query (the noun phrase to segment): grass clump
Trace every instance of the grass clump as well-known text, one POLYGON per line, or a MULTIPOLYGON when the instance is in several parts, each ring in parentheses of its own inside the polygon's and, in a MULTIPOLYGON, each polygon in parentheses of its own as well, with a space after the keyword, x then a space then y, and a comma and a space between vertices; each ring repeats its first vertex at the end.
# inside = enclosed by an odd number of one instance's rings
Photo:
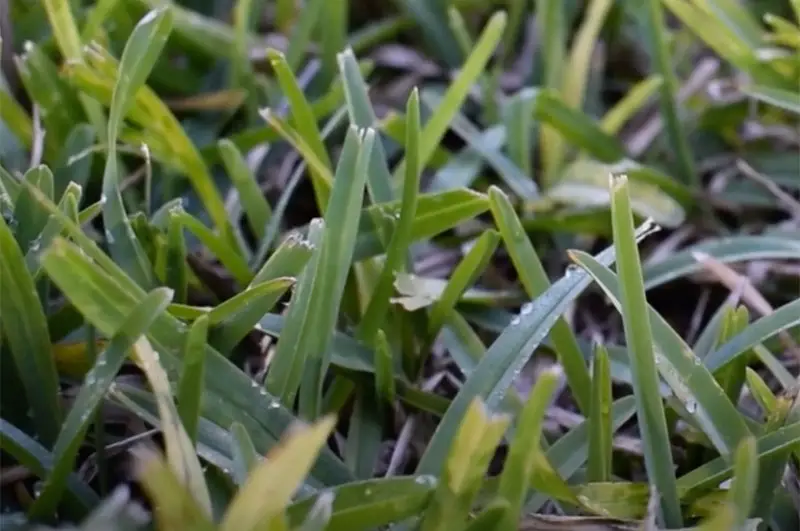
POLYGON ((0 434, 3 529, 324 530, 789 529, 800 526, 800 415, 797 380, 800 331, 799 151, 800 3, 677 0, 630 2, 396 2, 384 7, 364 2, 199 2, 11 1, 2 14, 3 84, 0 94, 0 434))

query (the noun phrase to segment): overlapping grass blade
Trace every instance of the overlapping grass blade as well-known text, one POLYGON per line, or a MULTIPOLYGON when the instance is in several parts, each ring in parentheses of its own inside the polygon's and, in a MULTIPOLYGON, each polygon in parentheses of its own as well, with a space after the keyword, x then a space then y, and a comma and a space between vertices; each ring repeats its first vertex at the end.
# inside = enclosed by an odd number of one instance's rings
MULTIPOLYGON (((474 398, 485 398, 490 409, 497 407, 516 376, 522 369, 538 344, 542 341, 558 318, 566 309, 570 302, 586 288, 590 281, 587 274, 576 272, 562 278, 533 301, 527 312, 516 317, 491 346, 476 368, 469 376, 438 425, 435 433, 417 467, 417 473, 435 473, 443 460, 467 408, 474 398)), ((615 260, 614 248, 608 248, 596 257, 601 263, 610 264, 615 260)), ((651 227, 644 226, 637 231, 637 238, 645 237, 651 227)))
POLYGON ((470 404, 466 411, 461 424, 452 440, 452 445, 445 460, 439 464, 440 482, 420 523, 420 531, 444 530, 462 525, 477 494, 492 456, 510 422, 510 418, 504 415, 492 415, 477 397, 470 404))
MULTIPOLYGON (((52 454, 35 439, 4 419, 0 418, 0 448, 35 475, 44 479, 51 473, 54 467, 54 459, 52 454)), ((66 481, 67 489, 64 495, 68 502, 64 504, 65 510, 72 516, 81 517, 93 507, 99 503, 99 498, 89 485, 75 473, 70 473, 66 481)))
MULTIPOLYGON (((417 212, 420 177, 419 157, 420 141, 420 113, 418 92, 413 90, 408 100, 406 111, 407 120, 405 149, 406 161, 402 198, 398 214, 399 218, 388 247, 382 270, 373 288, 372 295, 357 332, 360 338, 370 340, 383 322, 389 307, 395 273, 406 270, 406 251, 413 239, 413 227, 417 212)), ((366 112, 362 105, 362 112, 366 112)), ((351 106, 355 107, 355 101, 351 106)))
POLYGON ((63 416, 60 407, 58 377, 52 354, 46 317, 38 296, 35 283, 26 265, 23 254, 18 245, 10 228, 4 218, 0 216, 0 312, 3 316, 0 320, 6 341, 14 360, 16 371, 25 390, 27 403, 30 408, 36 432, 43 444, 50 446, 55 443, 63 416))
POLYGON ((252 473, 230 505, 220 525, 220 531, 253 531, 260 529, 274 517, 283 512, 290 502, 291 497, 310 469, 317 455, 334 428, 335 422, 334 417, 324 417, 311 426, 301 426, 291 432, 274 451, 270 453, 252 473))
MULTIPOLYGON (((93 412, 98 407, 126 359, 131 348, 136 340, 145 333, 158 315, 166 309, 171 297, 170 291, 165 288, 158 288, 150 293, 127 317, 104 351, 99 354, 94 365, 87 374, 56 441, 53 449, 54 465, 52 472, 48 476, 40 494, 29 510, 29 515, 35 519, 49 518, 56 509, 66 487, 67 478, 73 468, 79 447, 93 418, 93 412)), ((58 243, 48 256, 49 260, 58 262, 58 243)))
MULTIPOLYGON (((749 430, 743 420, 712 375, 704 366, 680 337, 656 311, 646 305, 636 316, 648 315, 652 334, 652 341, 656 350, 657 369, 691 416, 695 418, 700 426, 720 453, 724 455, 731 455, 742 439, 750 434, 749 430)), ((617 308, 622 311, 623 307, 620 299, 621 286, 617 276, 605 267, 598 266, 595 260, 584 253, 573 250, 570 254, 573 260, 589 272, 617 308)), ((620 272, 620 277, 625 273, 620 272)))
MULTIPOLYGON (((69 287, 76 281, 82 288, 65 293, 88 321, 92 322, 102 333, 110 335, 116 330, 124 316, 145 294, 141 288, 121 271, 117 265, 71 220, 39 193, 38 198, 54 218, 58 219, 86 256, 76 249, 69 249, 71 268, 56 268, 46 272, 60 288, 69 287)), ((252 380, 231 364, 210 346, 205 345, 206 365, 204 414, 216 418, 222 416, 227 420, 219 425, 229 426, 233 420, 240 420, 248 429, 258 449, 272 447, 294 418, 262 389, 252 385, 252 380)), ((161 360, 169 370, 177 372, 180 362, 175 354, 183 349, 186 332, 185 326, 168 313, 162 313, 156 320, 149 335, 160 346, 161 360)), ((322 453, 313 472, 313 477, 325 485, 339 484, 350 479, 351 474, 327 447, 322 453)))
POLYGON ((551 401, 558 382, 558 373, 551 371, 545 371, 538 378, 523 409, 517 419, 518 428, 510 446, 498 487, 497 495, 509 504, 504 521, 505 525, 513 527, 521 514, 526 495, 542 453, 541 446, 542 429, 546 411, 551 401))
POLYGON ((261 457, 258 455, 245 427, 241 423, 235 422, 230 426, 230 433, 233 461, 232 475, 234 480, 237 485, 241 486, 245 484, 252 471, 256 468, 261 461, 261 457))
POLYGON ((134 104, 136 93, 146 80, 165 44, 172 27, 172 12, 167 6, 149 13, 139 21, 125 46, 119 66, 119 76, 115 84, 110 107, 108 125, 108 153, 103 178, 103 193, 106 198, 103 210, 103 220, 106 232, 106 238, 111 254, 127 273, 143 287, 147 290, 155 284, 152 266, 144 250, 132 231, 122 198, 119 183, 119 170, 116 144, 123 120, 129 109, 134 104))
POLYGON ((771 313, 757 320, 716 350, 708 355, 704 361, 709 370, 713 372, 731 362, 738 356, 768 339, 783 331, 800 325, 800 298, 782 306, 771 313))
MULTIPOLYGON (((365 531, 396 522, 401 522, 420 513, 428 504, 432 493, 437 484, 437 479, 433 476, 406 476, 408 477, 386 478, 352 482, 329 490, 334 495, 331 518, 326 529, 330 531, 365 531)), ((287 512, 289 523, 293 525, 301 523, 322 494, 317 494, 298 501, 288 507, 287 512)))
POLYGON ((236 188, 250 227, 258 241, 263 238, 268 223, 272 214, 270 206, 259 187, 255 177, 248 167, 241 153, 235 145, 229 139, 223 139, 218 142, 219 150, 229 176, 233 184, 236 188))
MULTIPOLYGON (((540 260, 507 196, 499 188, 493 187, 489 190, 490 206, 495 222, 502 236, 504 243, 527 294, 533 300, 544 293, 551 285, 540 260)), ((582 412, 588 413, 590 401, 591 380, 581 351, 576 339, 568 324, 560 317, 550 330, 550 336, 565 372, 568 384, 582 412)))
POLYGON ((696 186, 699 185, 699 174, 695 171, 692 152, 681 121, 680 112, 677 106, 678 81, 674 72, 673 62, 666 40, 667 28, 662 9, 661 0, 645 0, 644 7, 645 34, 649 37, 649 45, 658 73, 662 80, 660 88, 660 109, 665 125, 666 135, 671 151, 676 159, 676 165, 680 176, 684 183, 696 186))
POLYGON ((661 517, 667 526, 682 525, 682 515, 673 470, 674 466, 664 408, 658 389, 658 375, 649 320, 640 318, 648 312, 646 301, 628 191, 627 176, 611 177, 610 185, 611 190, 612 224, 614 236, 614 245, 617 252, 617 269, 622 280, 620 307, 633 377, 634 394, 637 401, 637 416, 641 430, 645 460, 649 478, 658 490, 661 501, 661 517))

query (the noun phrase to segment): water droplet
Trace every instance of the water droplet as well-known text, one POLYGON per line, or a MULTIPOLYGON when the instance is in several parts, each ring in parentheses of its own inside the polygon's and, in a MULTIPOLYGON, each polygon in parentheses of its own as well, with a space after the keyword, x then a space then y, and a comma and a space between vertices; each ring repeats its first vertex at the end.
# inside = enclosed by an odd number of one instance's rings
POLYGON ((38 252, 41 246, 41 237, 37 237, 30 243, 29 247, 29 251, 32 252, 38 252))
POLYGON ((269 409, 276 409, 280 407, 280 402, 277 400, 273 400, 269 403, 268 408, 269 409))
POLYGON ((571 265, 568 265, 565 271, 565 277, 569 277, 573 274, 577 272, 580 268, 578 265, 574 264, 569 264, 571 265))
POLYGON ((364 495, 367 496, 371 496, 372 494, 372 490, 371 488, 367 488, 366 490, 365 488, 364 495))
POLYGON ((432 487, 436 485, 436 478, 430 475, 421 475, 415 478, 415 483, 421 485, 432 487))
POLYGON ((106 229, 105 232, 106 240, 108 244, 114 244, 115 240, 110 230, 106 229))
POLYGON ((519 315, 515 315, 510 322, 511 326, 515 326, 520 324, 521 320, 521 319, 519 315))
POLYGON ((105 194, 101 194, 99 201, 99 204, 104 205, 107 201, 107 197, 105 194))
POLYGON ((697 404, 695 400, 690 399, 686 402, 685 406, 688 413, 693 414, 697 411, 697 404))
POLYGON ((520 310, 520 315, 524 316, 530 314, 533 310, 533 303, 530 303, 530 302, 523 305, 520 310))

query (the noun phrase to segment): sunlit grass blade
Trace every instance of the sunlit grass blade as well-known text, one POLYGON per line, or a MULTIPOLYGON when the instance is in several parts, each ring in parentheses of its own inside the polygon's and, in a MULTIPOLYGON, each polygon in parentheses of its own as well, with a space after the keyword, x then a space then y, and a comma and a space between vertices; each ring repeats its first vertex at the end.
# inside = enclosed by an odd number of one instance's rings
MULTIPOLYGON (((551 285, 543 266, 519 219, 508 197, 499 188, 493 187, 489 191, 490 206, 495 222, 502 236, 504 243, 527 294, 533 300, 542 295, 551 285)), ((550 331, 550 336, 565 372, 568 384, 581 410, 585 413, 589 412, 591 382, 584 358, 576 339, 569 326, 563 319, 559 318, 550 331)))
POLYGON ((633 378, 634 395, 637 401, 637 416, 641 430, 646 465, 650 480, 656 487, 661 498, 660 514, 665 524, 672 527, 682 525, 682 516, 673 468, 673 460, 663 402, 658 391, 659 381, 649 319, 640 319, 648 311, 641 271, 641 264, 635 236, 629 196, 627 179, 624 175, 610 178, 614 246, 617 252, 617 269, 622 280, 620 288, 621 311, 633 378))
MULTIPOLYGON (((491 17, 471 53, 464 63, 458 75, 446 91, 442 99, 442 104, 434 110, 429 120, 422 129, 420 137, 419 162, 420 167, 426 167, 436 148, 445 134, 451 120, 466 99, 473 84, 483 71, 496 47, 501 40, 506 24, 507 17, 504 12, 498 12, 491 17)), ((400 182, 405 172, 405 158, 394 171, 394 182, 400 182)))
POLYGON ((230 178, 236 188, 250 227, 258 240, 262 239, 271 216, 271 209, 254 176, 248 167, 241 153, 229 139, 223 139, 218 142, 220 154, 230 178))
POLYGON ((381 325, 389 308, 395 274, 406 269, 406 252, 412 240, 414 221, 416 217, 420 182, 419 152, 420 146, 420 113, 418 92, 413 90, 407 102, 406 114, 407 118, 405 150, 406 162, 402 196, 398 214, 399 218, 388 247, 382 270, 373 288, 372 295, 358 329, 358 337, 370 341, 381 325))
POLYGON ((786 110, 800 116, 800 96, 795 92, 767 86, 756 85, 751 87, 745 87, 741 90, 746 94, 755 99, 786 110))
POLYGON ((151 388, 157 401, 158 410, 165 442, 167 460, 179 480, 191 493, 196 502, 208 517, 212 515, 211 501, 200 463, 192 443, 182 425, 178 412, 174 403, 167 375, 159 360, 159 355, 152 347, 149 341, 144 337, 140 337, 134 344, 133 349, 140 362, 140 366, 148 379, 151 388))
POLYGON ((544 371, 539 376, 524 407, 516 420, 518 428, 511 443, 500 479, 497 495, 510 504, 503 523, 510 528, 514 527, 521 512, 541 451, 541 441, 543 424, 546 412, 558 384, 559 374, 553 371, 544 371))
POLYGON ((24 256, 4 218, 0 216, 0 312, 3 316, 0 320, 6 343, 13 357, 17 373, 26 394, 27 403, 31 410, 33 424, 42 443, 50 446, 55 444, 63 416, 59 400, 59 388, 56 366, 52 356, 46 317, 38 296, 35 283, 26 265, 24 256))
MULTIPOLYGON (((524 314, 520 313, 495 341, 461 388, 440 422, 417 467, 417 473, 436 473, 439 465, 444 459, 453 438, 470 403, 476 398, 485 398, 490 408, 496 407, 502 400, 515 377, 519 373, 534 351, 572 300, 578 296, 590 283, 588 276, 580 272, 576 272, 562 278, 534 300, 524 314)), ((612 247, 598 254, 597 259, 606 264, 612 264, 616 256, 612 247)), ((646 236, 650 227, 644 226, 636 232, 637 239, 646 236)))
POLYGON ((452 445, 445 460, 439 463, 440 483, 420 524, 420 531, 430 531, 451 529, 455 526, 461 527, 480 487, 489 462, 511 419, 504 415, 493 415, 479 399, 475 399, 470 404, 464 415, 461 425, 452 440, 452 445))
POLYGON ((589 482, 606 482, 611 480, 612 454, 612 421, 611 417, 612 385, 609 365, 608 352, 602 345, 597 345, 594 350, 593 360, 592 399, 589 418, 589 450, 587 470, 587 478, 589 482))
POLYGON ((213 531, 215 527, 209 515, 205 513, 202 507, 192 496, 182 483, 175 471, 163 457, 152 450, 144 447, 140 447, 135 450, 136 462, 136 475, 146 494, 154 503, 154 518, 158 525, 171 529, 195 529, 199 531, 213 531))
MULTIPOLYGON (((29 515, 36 519, 49 518, 56 509, 64 491, 69 473, 73 468, 80 445, 93 418, 93 413, 103 399, 107 391, 126 359, 130 350, 137 338, 144 334, 156 318, 169 304, 171 294, 168 289, 159 288, 149 294, 128 316, 105 350, 99 354, 92 369, 88 372, 61 430, 53 450, 55 464, 42 489, 41 493, 29 510, 29 515)), ((58 253, 58 243, 53 252, 58 253)))
MULTIPOLYGON (((52 472, 54 464, 53 455, 35 439, 4 419, 0 417, 0 448, 6 453, 37 476, 44 479, 52 472)), ((67 503, 63 505, 73 517, 81 517, 100 501, 98 496, 87 483, 75 473, 70 473, 67 479, 67 489, 64 494, 67 503)))
POLYGON ((286 437, 276 449, 269 453, 257 468, 252 473, 230 505, 220 525, 220 531, 255 531, 284 510, 288 506, 297 486, 303 481, 317 455, 334 428, 335 422, 334 417, 325 417, 313 425, 299 427, 286 437))
POLYGON ((626 122, 634 116, 660 88, 664 80, 659 75, 652 75, 633 86, 619 102, 618 102, 603 115, 600 126, 603 131, 609 134, 617 134, 626 122))
POLYGON ((202 316, 192 323, 186 336, 183 354, 183 362, 177 392, 177 410, 188 438, 195 444, 197 440, 198 424, 200 419, 203 390, 203 382, 205 375, 205 352, 204 348, 207 341, 209 324, 207 316, 202 316))

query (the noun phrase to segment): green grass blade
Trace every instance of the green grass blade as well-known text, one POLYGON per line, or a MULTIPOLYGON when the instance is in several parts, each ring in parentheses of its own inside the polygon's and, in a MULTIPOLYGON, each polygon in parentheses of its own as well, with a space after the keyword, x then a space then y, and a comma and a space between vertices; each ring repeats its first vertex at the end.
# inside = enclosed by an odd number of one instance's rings
POLYGON ((244 485, 251 473, 258 465, 261 461, 261 457, 258 455, 246 429, 241 423, 235 422, 230 427, 230 435, 234 465, 232 471, 233 478, 236 484, 240 486, 244 485))
MULTIPOLYGON (((507 18, 504 12, 498 12, 493 15, 487 24, 471 53, 463 65, 457 77, 448 88, 442 99, 442 104, 435 110, 422 130, 420 138, 419 164, 422 169, 427 165, 446 132, 450 122, 466 99, 471 88, 474 83, 484 70, 491 56, 502 37, 507 18)), ((399 182, 404 175, 406 162, 404 158, 395 170, 394 175, 395 182, 399 182)))
MULTIPOLYGON (((508 197, 498 188, 492 187, 489 191, 490 206, 495 222, 502 236, 504 243, 527 294, 533 300, 542 295, 551 285, 543 266, 521 223, 508 197)), ((584 358, 575 336, 566 321, 559 317, 550 332, 550 336, 565 372, 568 384, 581 411, 588 413, 591 402, 591 382, 584 358)))
MULTIPOLYGON (((542 38, 541 60, 543 64, 543 86, 547 89, 558 91, 562 90, 564 76, 563 72, 566 59, 567 31, 566 8, 563 2, 558 0, 544 0, 536 4, 536 15, 537 29, 542 38)), ((556 179, 557 159, 551 146, 559 141, 552 128, 545 126, 540 129, 540 142, 542 153, 543 187, 547 188, 556 179)))
POLYGON ((446 64, 452 68, 458 67, 462 59, 462 54, 460 49, 449 25, 445 3, 422 0, 398 0, 399 7, 418 24, 424 40, 429 48, 437 53, 446 64))
POLYGON ((470 404, 466 411, 462 422, 452 441, 452 445, 445 460, 439 464, 441 479, 430 505, 422 518, 419 529, 423 531, 444 530, 462 526, 474 499, 480 487, 490 460, 494 453, 509 424, 510 419, 504 415, 492 415, 476 397, 470 404))
POLYGON ((183 362, 177 392, 177 404, 178 414, 188 437, 193 443, 197 443, 198 426, 202 408, 203 382, 205 375, 205 345, 207 341, 209 324, 207 316, 201 316, 192 323, 186 336, 183 352, 183 362))
POLYGON ((612 387, 608 354, 607 350, 601 345, 597 345, 594 350, 593 361, 592 400, 588 422, 589 438, 589 450, 587 472, 587 478, 589 482, 607 482, 611 480, 612 466, 612 421, 611 417, 612 387))
POLYGON ((664 80, 659 75, 652 75, 639 82, 628 91, 623 98, 604 114, 600 126, 605 133, 612 135, 617 134, 627 121, 631 119, 637 112, 641 110, 648 101, 660 88, 664 80))
POLYGON ((355 391, 355 397, 352 414, 349 419, 349 425, 345 450, 345 461, 358 479, 368 479, 372 477, 380 454, 383 428, 381 424, 381 411, 371 388, 367 387, 357 387, 355 391))
MULTIPOLYGON (((71 268, 48 269, 47 274, 62 291, 77 279, 83 289, 64 293, 86 319, 105 335, 112 335, 128 311, 145 296, 145 292, 134 282, 68 217, 63 214, 37 190, 31 188, 51 215, 60 221, 65 230, 84 252, 85 256, 76 249, 70 249, 71 268)), ((233 420, 240 420, 248 429, 259 451, 272 447, 294 417, 264 390, 252 386, 252 379, 225 359, 214 349, 206 344, 204 348, 207 368, 205 382, 204 414, 216 419, 223 418, 218 425, 229 426, 233 420)), ((184 349, 186 326, 168 313, 162 313, 156 320, 149 335, 160 348, 160 359, 171 372, 177 373, 181 364, 178 354, 184 349)), ((320 484, 333 485, 348 481, 353 477, 345 466, 329 449, 324 448, 313 470, 313 476, 320 484)))
POLYGON ((726 343, 707 356, 704 362, 708 369, 713 372, 731 362, 738 356, 783 331, 800 325, 800 298, 778 308, 774 312, 763 317, 750 324, 746 329, 732 338, 726 343))
POLYGON ((676 159, 676 165, 680 176, 684 183, 698 187, 700 176, 695 170, 691 149, 681 121, 680 114, 677 104, 678 81, 673 70, 673 61, 666 40, 667 27, 664 18, 661 0, 646 0, 644 10, 645 32, 649 37, 649 46, 655 62, 655 67, 662 80, 660 91, 660 111, 664 121, 666 134, 670 149, 676 159))
POLYGON ((512 529, 521 513, 524 501, 541 453, 541 441, 543 425, 546 411, 553 397, 559 378, 558 372, 545 371, 538 378, 525 405, 516 421, 518 428, 511 443, 505 462, 498 489, 498 496, 509 503, 509 509, 506 513, 505 525, 512 529))
MULTIPOLYGON (((4 419, 0 418, 0 448, 6 453, 37 476, 44 479, 52 472, 54 464, 53 455, 35 439, 4 419)), ((71 473, 67 479, 67 490, 64 494, 68 501, 64 505, 73 516, 81 517, 100 502, 98 495, 77 474, 71 473)))
MULTIPOLYGON (((374 479, 363 481, 356 481, 328 490, 334 495, 330 520, 325 530, 330 531, 368 531, 391 523, 400 522, 419 514, 428 506, 431 495, 437 482, 434 476, 408 476, 404 477, 374 479)), ((287 513, 290 524, 294 526, 302 522, 320 498, 326 494, 322 492, 298 501, 288 507, 287 513)))
POLYGON ((428 325, 428 336, 431 341, 435 339, 449 314, 453 311, 458 301, 466 290, 470 287, 485 270, 489 263, 500 240, 499 234, 492 229, 484 231, 450 275, 444 290, 430 311, 428 325))
POLYGON ((213 531, 215 527, 209 516, 205 514, 191 494, 184 486, 175 472, 160 455, 146 447, 138 447, 135 452, 137 479, 150 500, 154 502, 154 520, 158 526, 171 529, 191 529, 199 531, 213 531))
POLYGON ((167 460, 179 480, 190 492, 203 512, 210 517, 212 513, 211 500, 198 457, 195 452, 194 446, 184 430, 176 407, 173 401, 171 389, 166 372, 159 361, 159 355, 145 337, 140 337, 135 343, 133 348, 157 401, 159 416, 165 443, 167 460))
POLYGON ((271 310, 284 294, 294 283, 294 278, 288 277, 279 277, 250 287, 217 307, 208 314, 210 323, 214 327, 209 337, 210 344, 224 355, 231 353, 234 348, 253 328, 263 316, 271 310))
POLYGON ((637 401, 637 415, 640 425, 646 466, 650 481, 655 485, 661 500, 660 514, 665 524, 672 527, 682 525, 682 515, 675 481, 673 460, 663 403, 658 390, 659 381, 649 319, 641 319, 648 309, 643 285, 640 260, 636 242, 626 176, 613 177, 610 183, 614 245, 618 255, 617 268, 619 275, 623 280, 620 287, 621 311, 633 378, 634 395, 637 401))
POLYGON ((412 242, 414 221, 417 213, 420 179, 419 153, 420 145, 420 114, 418 93, 415 88, 408 99, 406 112, 407 120, 405 148, 406 162, 401 204, 398 214, 399 218, 388 247, 382 270, 374 287, 371 298, 358 329, 358 337, 370 341, 383 322, 388 311, 393 288, 393 283, 396 273, 406 269, 405 261, 406 251, 412 242))
POLYGON ((51 446, 55 443, 63 416, 60 407, 58 378, 55 364, 52 354, 46 317, 37 294, 36 286, 25 262, 23 254, 4 218, 0 217, 0 313, 3 317, 0 321, 7 343, 13 357, 19 377, 26 394, 36 432, 44 445, 51 446))
POLYGON ((103 178, 103 190, 106 200, 103 210, 103 217, 107 240, 112 256, 130 276, 145 288, 149 288, 155 284, 152 268, 143 248, 132 232, 119 187, 119 171, 116 147, 117 139, 125 116, 130 108, 134 105, 136 93, 145 82, 157 59, 164 47, 172 27, 172 13, 167 6, 149 13, 140 20, 126 44, 119 66, 119 76, 115 84, 110 107, 108 125, 108 153, 103 178))
MULTIPOLYGON (((580 272, 575 272, 557 282, 534 301, 525 313, 521 312, 494 342, 476 368, 469 376, 438 425, 437 429, 417 467, 417 473, 436 473, 470 403, 476 398, 486 398, 489 407, 496 407, 504 397, 514 378, 522 369, 534 350, 551 329, 554 323, 567 307, 590 283, 588 276, 580 272)), ((615 256, 613 248, 608 248, 597 256, 598 261, 608 264, 613 263, 615 256)), ((645 237, 650 227, 643 226, 637 233, 637 237, 645 237)))
POLYGON ((238 193, 239 199, 242 203, 249 224, 256 238, 260 241, 264 236, 265 231, 272 214, 270 206, 259 187, 255 177, 248 167, 244 158, 233 142, 227 139, 223 139, 218 142, 220 154, 229 176, 238 193))
MULTIPOLYGON (((53 450, 55 464, 45 483, 39 496, 30 508, 28 513, 30 517, 39 520, 53 515, 63 494, 69 474, 73 468, 79 447, 92 420, 94 411, 100 404, 126 359, 129 352, 135 341, 146 332, 157 316, 166 309, 171 297, 170 289, 159 288, 152 292, 130 313, 121 327, 111 340, 104 352, 100 353, 93 367, 88 373, 59 434, 53 450)), ((50 260, 58 261, 58 254, 49 254, 50 260)), ((53 252, 58 253, 58 245, 53 252)))
POLYGON ((756 85, 751 87, 743 87, 742 91, 751 97, 763 102, 786 110, 800 116, 800 96, 795 92, 767 86, 756 85))
MULTIPOLYGON (((317 120, 312 109, 283 54, 274 50, 268 50, 268 56, 281 88, 290 104, 292 123, 298 134, 316 157, 330 171, 332 165, 317 125, 317 120)), ((318 175, 312 181, 320 211, 325 211, 329 198, 330 191, 321 183, 327 179, 318 175)), ((319 171, 312 167, 312 174, 319 171)))
POLYGON ((313 425, 297 427, 276 450, 266 457, 252 473, 229 507, 219 527, 219 531, 254 531, 258 529, 265 529, 264 525, 277 515, 283 512, 290 502, 292 495, 307 473, 325 442, 335 427, 335 418, 325 417, 313 425))
POLYGON ((188 265, 186 261, 187 252, 182 223, 177 216, 170 215, 167 230, 167 238, 164 261, 165 272, 164 276, 165 284, 173 290, 175 301, 181 303, 187 301, 189 276, 188 265))

